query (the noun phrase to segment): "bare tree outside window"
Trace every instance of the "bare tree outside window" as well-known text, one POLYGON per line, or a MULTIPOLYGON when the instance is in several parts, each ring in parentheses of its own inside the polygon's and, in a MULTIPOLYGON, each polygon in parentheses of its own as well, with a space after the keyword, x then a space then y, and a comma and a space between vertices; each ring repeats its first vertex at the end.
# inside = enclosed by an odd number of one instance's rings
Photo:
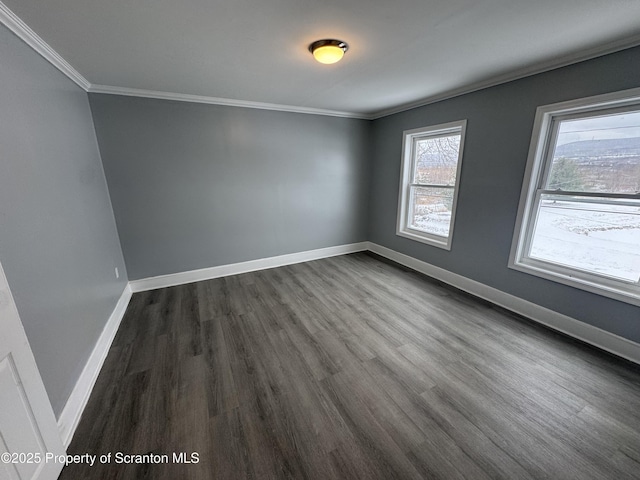
POLYGON ((411 238, 418 237, 440 246, 444 244, 446 249, 450 242, 454 213, 461 154, 461 147, 465 122, 457 122, 455 126, 433 127, 405 133, 405 156, 403 160, 403 176, 408 180, 403 186, 402 200, 407 203, 399 205, 402 211, 400 221, 404 227, 398 230, 411 238))

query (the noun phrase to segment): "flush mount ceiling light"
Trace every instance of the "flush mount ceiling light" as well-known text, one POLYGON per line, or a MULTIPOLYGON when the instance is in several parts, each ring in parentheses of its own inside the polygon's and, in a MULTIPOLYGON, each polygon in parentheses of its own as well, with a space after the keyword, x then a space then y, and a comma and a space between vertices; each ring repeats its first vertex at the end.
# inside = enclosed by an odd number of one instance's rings
POLYGON ((344 54, 348 49, 348 44, 340 40, 330 39, 324 39, 313 42, 309 47, 309 50, 317 61, 324 64, 332 64, 338 62, 344 55, 344 54))

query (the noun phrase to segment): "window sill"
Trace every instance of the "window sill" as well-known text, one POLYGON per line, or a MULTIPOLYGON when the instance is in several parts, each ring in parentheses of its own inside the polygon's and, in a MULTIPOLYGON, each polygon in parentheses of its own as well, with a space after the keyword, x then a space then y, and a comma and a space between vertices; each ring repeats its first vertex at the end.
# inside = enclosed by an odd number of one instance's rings
POLYGON ((423 234, 413 230, 406 229, 404 230, 397 230, 396 234, 399 236, 423 243, 443 249, 449 251, 451 250, 451 237, 439 237, 425 233, 423 234))
POLYGON ((509 268, 515 270, 569 286, 592 293, 607 297, 637 306, 640 306, 640 292, 637 287, 630 285, 627 290, 621 282, 619 286, 611 284, 608 285, 569 274, 558 272, 529 264, 522 261, 509 261, 509 268))

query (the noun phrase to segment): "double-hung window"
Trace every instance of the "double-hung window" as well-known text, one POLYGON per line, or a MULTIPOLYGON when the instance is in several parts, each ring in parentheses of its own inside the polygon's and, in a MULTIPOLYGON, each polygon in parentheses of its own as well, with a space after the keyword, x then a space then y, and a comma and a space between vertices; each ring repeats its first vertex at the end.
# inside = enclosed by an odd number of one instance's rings
POLYGON ((450 250, 453 231, 466 124, 466 120, 407 131, 403 133, 403 153, 397 225, 397 234, 401 236, 450 250))
POLYGON ((509 267, 576 287, 640 305, 640 88, 634 90, 541 107, 537 111, 509 267))

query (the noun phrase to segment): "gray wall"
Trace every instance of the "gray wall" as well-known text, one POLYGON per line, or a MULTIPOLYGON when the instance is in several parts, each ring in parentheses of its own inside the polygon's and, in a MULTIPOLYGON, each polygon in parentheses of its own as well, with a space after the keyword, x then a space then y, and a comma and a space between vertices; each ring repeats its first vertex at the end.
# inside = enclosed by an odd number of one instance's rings
POLYGON ((636 48, 369 122, 349 119, 104 95, 89 96, 4 28, 0 26, 0 108, 0 256, 55 413, 59 415, 125 285, 127 276, 105 180, 106 174, 131 280, 365 240, 370 240, 628 338, 640 343, 640 308, 508 269, 507 264, 535 110, 540 105, 640 86, 640 49, 636 48), (402 130, 467 118, 468 123, 456 228, 451 252, 395 236, 402 130), (120 268, 121 280, 115 280, 114 267, 120 268), (101 148, 98 152, 94 123, 101 148))
POLYGON ((87 94, 6 29, 0 25, 0 219, 0 256, 35 358, 56 415, 60 413, 126 283, 126 273, 96 141, 87 94), (115 280, 114 267, 120 267, 121 279, 115 280))
POLYGON ((373 160, 369 206, 369 239, 374 242, 570 316, 640 343, 640 308, 513 270, 507 268, 510 249, 536 108, 541 105, 636 87, 640 87, 640 48, 635 48, 401 113, 373 121, 373 160), (396 236, 395 231, 401 156, 402 131, 461 119, 468 119, 454 237, 450 252, 396 236))
POLYGON ((366 240, 370 122, 351 119, 98 94, 90 94, 90 102, 121 241, 130 279, 138 279, 366 240))

